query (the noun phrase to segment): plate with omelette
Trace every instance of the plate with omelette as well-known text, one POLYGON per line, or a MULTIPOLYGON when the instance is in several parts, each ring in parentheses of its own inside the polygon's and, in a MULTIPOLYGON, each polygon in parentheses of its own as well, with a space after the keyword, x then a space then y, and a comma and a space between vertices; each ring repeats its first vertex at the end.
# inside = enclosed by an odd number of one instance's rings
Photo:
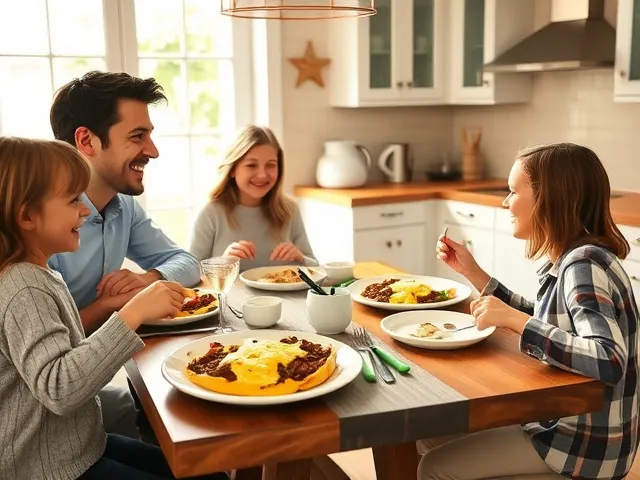
POLYGON ((372 277, 356 281, 347 287, 351 291, 354 301, 372 307, 394 311, 401 311, 431 309, 452 305, 466 300, 471 294, 470 287, 455 281, 438 277, 407 275, 398 275, 382 277, 372 277))
POLYGON ((309 287, 300 277, 298 273, 299 268, 310 278, 316 283, 320 283, 327 278, 327 273, 323 268, 315 266, 311 267, 295 265, 284 265, 280 266, 272 266, 255 268, 242 272, 239 277, 242 282, 251 287, 263 290, 278 291, 296 291, 309 289, 309 287))
POLYGON ((176 350, 165 359, 162 365, 162 373, 165 379, 178 390, 201 399, 222 403, 238 405, 274 405, 296 402, 324 395, 347 385, 359 375, 362 367, 362 359, 354 349, 339 341, 313 333, 270 329, 266 330, 236 331, 226 334, 207 336, 194 341, 176 350))
POLYGON ((184 288, 184 293, 185 297, 181 311, 173 318, 160 319, 145 323, 146 325, 161 326, 169 326, 185 324, 195 322, 213 316, 219 312, 217 295, 213 292, 205 289, 195 288, 196 289, 184 288))

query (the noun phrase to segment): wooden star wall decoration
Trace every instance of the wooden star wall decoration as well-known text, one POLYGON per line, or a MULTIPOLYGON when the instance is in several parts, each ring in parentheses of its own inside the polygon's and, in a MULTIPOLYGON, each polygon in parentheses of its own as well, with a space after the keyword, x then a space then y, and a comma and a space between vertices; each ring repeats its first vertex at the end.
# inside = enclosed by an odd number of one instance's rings
POLYGON ((304 57, 287 59, 298 69, 298 77, 296 85, 297 89, 304 83, 309 80, 313 81, 320 87, 324 88, 324 83, 321 72, 323 68, 330 64, 331 60, 327 58, 318 58, 315 53, 312 42, 308 40, 304 57))

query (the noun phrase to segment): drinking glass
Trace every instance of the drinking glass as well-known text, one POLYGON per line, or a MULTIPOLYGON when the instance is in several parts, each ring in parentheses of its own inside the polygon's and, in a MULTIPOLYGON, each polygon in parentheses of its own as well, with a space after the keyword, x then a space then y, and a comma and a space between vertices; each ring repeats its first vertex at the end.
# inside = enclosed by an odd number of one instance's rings
POLYGON ((218 296, 219 312, 219 320, 220 330, 223 334, 227 330, 231 330, 226 324, 225 318, 226 314, 226 302, 227 304, 226 294, 232 287, 239 273, 239 266, 240 260, 235 257, 226 257, 215 257, 207 259, 201 261, 201 268, 203 273, 209 280, 211 290, 218 296))

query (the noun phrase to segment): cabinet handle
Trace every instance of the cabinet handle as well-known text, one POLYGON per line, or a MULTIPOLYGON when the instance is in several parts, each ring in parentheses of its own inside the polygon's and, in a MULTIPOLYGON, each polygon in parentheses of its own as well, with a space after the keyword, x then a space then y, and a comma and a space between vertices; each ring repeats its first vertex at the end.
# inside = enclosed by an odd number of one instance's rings
POLYGON ((400 216, 404 215, 403 214, 403 212, 382 212, 384 213, 380 213, 380 216, 384 218, 390 218, 400 216))
POLYGON ((399 88, 403 88, 404 86, 404 82, 400 81, 398 82, 397 83, 397 87, 399 88))
POLYGON ((626 71, 624 70, 620 70, 619 72, 619 76, 622 78, 626 77, 626 71))
POLYGON ((387 241, 386 244, 387 248, 392 248, 392 243, 391 241, 387 241))
POLYGON ((632 281, 640 282, 640 278, 634 275, 630 276, 630 278, 632 281))
POLYGON ((408 88, 412 88, 413 87, 413 83, 412 81, 408 81, 407 84, 408 88))
POLYGON ((470 218, 474 218, 476 216, 472 213, 465 213, 460 211, 456 211, 456 214, 462 216, 470 218))
POLYGON ((401 240, 397 240, 396 243, 398 247, 401 247, 402 246, 402 242, 401 240))

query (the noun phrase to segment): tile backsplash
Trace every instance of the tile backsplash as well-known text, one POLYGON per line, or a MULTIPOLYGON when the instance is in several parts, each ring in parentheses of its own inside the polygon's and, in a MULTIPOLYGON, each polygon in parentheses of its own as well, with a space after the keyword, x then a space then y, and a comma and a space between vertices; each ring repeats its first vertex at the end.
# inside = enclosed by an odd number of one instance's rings
MULTIPOLYGON (((613 189, 640 191, 640 174, 636 173, 640 164, 638 126, 640 122, 640 103, 613 103, 613 69, 602 70, 534 73, 534 96, 528 104, 493 106, 459 106, 342 109, 329 107, 328 90, 307 82, 299 88, 295 87, 297 72, 286 59, 302 55, 307 40, 313 40, 317 56, 327 55, 327 21, 309 21, 305 22, 285 22, 283 29, 283 45, 284 143, 287 159, 286 189, 290 191, 293 185, 314 183, 316 162, 322 154, 324 141, 334 139, 352 139, 368 147, 375 159, 387 143, 404 142, 409 143, 416 161, 423 164, 447 151, 461 152, 460 131, 463 127, 482 126, 481 152, 485 160, 487 175, 507 177, 516 152, 521 148, 539 143, 572 142, 589 146, 600 156, 609 174, 613 189)), ((374 169, 370 180, 380 180, 380 173, 374 169)), ((326 80, 332 71, 330 66, 323 71, 326 80)))
POLYGON ((534 94, 530 103, 519 105, 471 107, 455 107, 453 118, 453 141, 457 152, 461 150, 459 132, 463 127, 481 126, 483 130, 481 149, 488 176, 507 177, 517 149, 541 143, 572 142, 588 146, 598 154, 606 168, 613 188, 619 190, 640 191, 640 173, 636 173, 640 165, 638 125, 640 125, 640 103, 613 103, 613 70, 604 70, 538 73, 534 75, 534 94))

